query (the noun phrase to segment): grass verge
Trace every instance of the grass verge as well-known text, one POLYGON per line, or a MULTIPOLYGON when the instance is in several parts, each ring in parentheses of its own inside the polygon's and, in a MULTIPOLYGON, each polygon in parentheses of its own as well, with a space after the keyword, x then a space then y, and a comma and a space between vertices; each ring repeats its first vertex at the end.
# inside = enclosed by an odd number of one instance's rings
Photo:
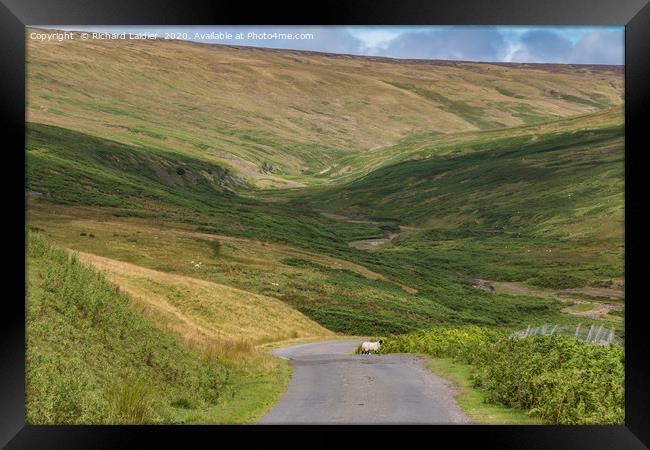
POLYGON ((488 424, 499 425, 503 424, 516 425, 530 425, 545 424, 539 419, 528 416, 523 410, 487 403, 485 394, 472 386, 471 381, 472 366, 455 361, 451 358, 432 358, 427 361, 427 367, 438 375, 451 381, 457 386, 458 394, 454 397, 460 408, 478 424, 488 424))

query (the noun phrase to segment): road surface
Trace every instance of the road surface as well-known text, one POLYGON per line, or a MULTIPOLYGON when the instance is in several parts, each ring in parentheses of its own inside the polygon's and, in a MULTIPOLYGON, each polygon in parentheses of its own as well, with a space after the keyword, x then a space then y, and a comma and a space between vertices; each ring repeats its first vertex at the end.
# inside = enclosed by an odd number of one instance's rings
POLYGON ((287 391, 272 410, 257 423, 262 424, 450 424, 472 423, 453 400, 454 388, 450 382, 439 377, 426 368, 421 357, 404 354, 372 355, 349 355, 362 342, 357 340, 337 340, 305 344, 277 349, 273 354, 291 360, 293 375, 287 391))

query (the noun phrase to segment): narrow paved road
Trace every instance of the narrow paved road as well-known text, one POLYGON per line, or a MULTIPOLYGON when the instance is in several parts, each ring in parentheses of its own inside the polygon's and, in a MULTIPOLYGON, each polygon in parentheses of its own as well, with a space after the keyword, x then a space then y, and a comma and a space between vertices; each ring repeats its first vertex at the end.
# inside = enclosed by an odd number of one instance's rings
POLYGON ((274 408, 257 423, 262 424, 398 424, 444 424, 471 423, 470 419, 459 409, 453 398, 454 392, 452 383, 437 376, 425 367, 423 359, 417 356, 402 354, 376 355, 349 355, 362 341, 340 340, 312 343, 277 349, 272 353, 291 360, 293 375, 287 391, 274 408))

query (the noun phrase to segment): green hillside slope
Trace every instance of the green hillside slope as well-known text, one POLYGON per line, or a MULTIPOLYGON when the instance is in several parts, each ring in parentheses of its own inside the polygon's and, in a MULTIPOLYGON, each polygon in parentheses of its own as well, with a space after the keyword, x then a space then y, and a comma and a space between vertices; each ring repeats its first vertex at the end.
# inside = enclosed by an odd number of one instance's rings
POLYGON ((519 281, 554 274, 559 278, 565 276, 577 287, 623 276, 624 162, 623 130, 621 125, 604 124, 598 127, 597 117, 592 117, 591 127, 578 129, 567 127, 551 133, 519 136, 471 142, 462 152, 442 151, 443 155, 385 166, 357 180, 294 201, 298 204, 311 201, 311 207, 352 218, 383 222, 389 225, 385 233, 392 238, 389 247, 380 250, 395 257, 407 255, 446 264, 481 277, 506 281, 519 281))
MULTIPOLYGON (((129 144, 147 146, 211 161, 228 168, 258 186, 296 186, 303 183, 317 183, 335 173, 341 157, 395 144, 400 139, 419 133, 452 133, 515 126, 591 112, 622 103, 622 71, 621 67, 476 63, 466 62, 398 60, 201 44, 178 41, 110 40, 106 41, 76 39, 65 43, 27 41, 28 121, 57 126, 129 144)), ((351 165, 351 172, 365 167, 351 165)))
POLYGON ((53 244, 43 234, 30 232, 27 237, 27 318, 26 391, 27 423, 40 424, 232 423, 248 422, 259 417, 281 393, 288 376, 286 367, 267 357, 238 353, 235 358, 217 358, 202 351, 199 347, 190 348, 177 337, 159 328, 134 307, 129 298, 100 274, 53 244))
POLYGON ((463 216, 473 230, 493 231, 502 228, 512 233, 524 231, 553 232, 547 225, 574 222, 623 212, 623 124, 598 127, 593 116, 592 126, 586 129, 566 129, 550 133, 538 133, 512 137, 505 133, 497 139, 469 142, 457 146, 463 150, 427 158, 408 161, 383 167, 350 183, 323 191, 311 197, 323 200, 317 205, 342 214, 351 214, 377 220, 396 220, 403 224, 424 226, 430 223, 452 222, 463 216))

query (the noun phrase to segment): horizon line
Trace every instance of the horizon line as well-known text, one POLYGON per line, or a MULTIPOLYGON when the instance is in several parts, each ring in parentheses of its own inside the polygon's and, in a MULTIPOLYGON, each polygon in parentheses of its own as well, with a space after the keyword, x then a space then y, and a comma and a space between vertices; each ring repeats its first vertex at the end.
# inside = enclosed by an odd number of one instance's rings
MULTIPOLYGON (((222 42, 209 42, 190 39, 167 39, 156 37, 157 38, 139 39, 133 39, 131 40, 149 42, 154 41, 165 42, 163 41, 179 42, 203 45, 216 46, 273 51, 278 52, 295 52, 309 54, 315 54, 327 56, 342 56, 354 58, 376 59, 383 60, 413 62, 438 62, 471 63, 503 65, 526 65, 549 66, 596 66, 622 68, 626 64, 586 63, 558 62, 527 62, 505 61, 460 59, 441 59, 419 58, 404 58, 396 56, 378 55, 365 55, 349 53, 342 53, 331 51, 286 48, 224 43, 222 42)), ((25 28, 55 31, 73 33, 98 33, 97 31, 79 30, 67 30, 45 25, 26 25, 25 28)), ((101 33, 118 34, 123 34, 128 32, 118 32, 106 31, 101 33)))

